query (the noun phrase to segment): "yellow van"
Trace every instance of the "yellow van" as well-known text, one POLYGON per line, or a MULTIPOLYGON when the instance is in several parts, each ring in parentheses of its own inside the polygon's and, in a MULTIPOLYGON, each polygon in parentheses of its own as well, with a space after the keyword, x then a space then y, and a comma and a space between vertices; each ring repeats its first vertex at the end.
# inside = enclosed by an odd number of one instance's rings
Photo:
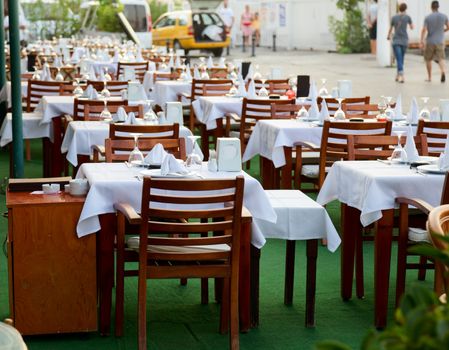
POLYGON ((169 45, 175 49, 184 49, 187 55, 189 50, 206 50, 210 51, 216 56, 221 56, 224 48, 230 45, 230 37, 225 25, 220 17, 216 12, 210 11, 176 11, 163 14, 153 25, 153 44, 159 46, 166 46, 168 41, 169 45))

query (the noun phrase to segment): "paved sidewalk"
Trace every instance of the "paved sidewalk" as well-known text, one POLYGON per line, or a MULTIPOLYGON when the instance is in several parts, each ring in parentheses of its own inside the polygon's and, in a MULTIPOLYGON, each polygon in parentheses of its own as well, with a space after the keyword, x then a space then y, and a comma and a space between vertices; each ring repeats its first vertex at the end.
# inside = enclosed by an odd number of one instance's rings
MULTIPOLYGON (((231 49, 231 56, 226 56, 228 60, 236 58, 251 61, 259 64, 261 73, 268 73, 271 67, 281 67, 285 76, 292 76, 300 74, 308 74, 316 81, 319 89, 321 77, 327 79, 326 87, 330 90, 337 85, 337 81, 341 79, 348 79, 353 81, 353 96, 371 95, 373 102, 377 102, 382 95, 396 98, 398 94, 402 94, 404 107, 407 111, 412 97, 421 97, 426 96, 430 97, 429 107, 439 106, 439 99, 445 98, 449 99, 449 74, 447 74, 448 81, 444 84, 440 83, 439 69, 436 63, 433 64, 433 79, 431 83, 425 82, 426 72, 423 57, 412 53, 406 54, 405 69, 405 84, 395 83, 396 67, 379 67, 374 57, 368 54, 342 54, 313 51, 289 51, 281 50, 274 52, 266 48, 257 48, 256 57, 250 57, 250 50, 243 54, 240 48, 231 49)), ((421 103, 420 98, 417 103, 421 103)))

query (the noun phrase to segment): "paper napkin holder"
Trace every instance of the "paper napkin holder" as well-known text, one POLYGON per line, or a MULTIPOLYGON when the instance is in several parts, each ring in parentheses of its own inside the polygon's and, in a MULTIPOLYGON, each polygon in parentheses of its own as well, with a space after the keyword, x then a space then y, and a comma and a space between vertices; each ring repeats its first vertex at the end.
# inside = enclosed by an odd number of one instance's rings
POLYGON ((135 75, 135 71, 134 67, 128 66, 124 66, 123 75, 123 79, 126 81, 133 81, 136 79, 135 75))
POLYGON ((140 95, 140 83, 138 82, 129 81, 128 83, 127 94, 128 101, 137 101, 141 100, 140 95))
POLYGON ((218 171, 238 172, 242 170, 241 147, 240 140, 237 138, 217 138, 217 159, 218 171))
POLYGON ((180 102, 167 102, 165 106, 165 112, 166 120, 168 124, 177 124, 182 125, 184 124, 183 115, 182 103, 180 102))

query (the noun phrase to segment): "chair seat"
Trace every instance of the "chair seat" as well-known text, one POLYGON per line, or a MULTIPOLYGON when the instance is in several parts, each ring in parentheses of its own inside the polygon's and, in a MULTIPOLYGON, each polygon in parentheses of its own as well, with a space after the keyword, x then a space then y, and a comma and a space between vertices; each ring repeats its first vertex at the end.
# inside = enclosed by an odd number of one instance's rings
POLYGON ((422 242, 431 243, 427 230, 419 228, 410 227, 409 230, 408 235, 408 239, 413 242, 422 242))
MULTIPOLYGON (((317 164, 306 164, 302 166, 301 174, 307 177, 312 178, 318 178, 319 174, 319 165, 317 164)), ((330 167, 326 167, 325 170, 326 173, 328 173, 330 169, 330 167)))
MULTIPOLYGON (((194 254, 208 253, 221 252, 230 252, 230 246, 226 244, 217 244, 213 245, 193 246, 175 246, 153 245, 147 245, 147 251, 151 253, 171 253, 194 254)), ((140 240, 138 236, 130 237, 127 241, 127 245, 129 249, 135 250, 139 250, 139 242, 140 240)))

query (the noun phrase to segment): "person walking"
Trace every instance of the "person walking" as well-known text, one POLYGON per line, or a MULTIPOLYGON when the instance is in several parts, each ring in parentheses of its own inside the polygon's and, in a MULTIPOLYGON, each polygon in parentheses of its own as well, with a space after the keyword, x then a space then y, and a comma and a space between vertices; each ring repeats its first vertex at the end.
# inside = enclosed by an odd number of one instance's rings
POLYGON ((392 17, 391 24, 388 35, 388 40, 392 40, 393 49, 397 64, 397 70, 396 81, 404 84, 404 61, 405 55, 408 45, 408 40, 407 25, 412 29, 414 28, 411 17, 406 14, 407 6, 404 2, 399 5, 399 14, 392 17), (393 38, 392 35, 393 30, 394 31, 393 38))
POLYGON ((371 53, 375 55, 377 50, 377 15, 378 9, 377 0, 374 0, 369 6, 367 15, 366 19, 369 31, 371 53))
POLYGON ((255 12, 254 17, 252 23, 252 28, 255 38, 255 43, 258 48, 260 45, 260 23, 259 16, 258 12, 255 12))
POLYGON ((439 1, 432 1, 431 6, 432 13, 425 18, 424 25, 421 32, 421 37, 420 46, 424 51, 424 58, 426 65, 428 77, 426 81, 430 82, 432 77, 432 60, 438 61, 441 73, 441 82, 444 83, 446 79, 445 74, 445 52, 444 33, 449 30, 449 23, 447 15, 443 14, 439 12, 439 1))
POLYGON ((252 14, 251 14, 249 5, 245 5, 245 11, 242 13, 241 18, 241 29, 243 37, 244 45, 248 46, 249 44, 249 39, 252 34, 252 26, 251 28, 253 18, 252 14))
POLYGON ((233 41, 232 34, 232 29, 234 22, 234 15, 233 11, 229 6, 228 0, 224 0, 223 2, 223 6, 218 10, 218 13, 222 19, 226 27, 227 31, 231 37, 231 41, 233 41))

